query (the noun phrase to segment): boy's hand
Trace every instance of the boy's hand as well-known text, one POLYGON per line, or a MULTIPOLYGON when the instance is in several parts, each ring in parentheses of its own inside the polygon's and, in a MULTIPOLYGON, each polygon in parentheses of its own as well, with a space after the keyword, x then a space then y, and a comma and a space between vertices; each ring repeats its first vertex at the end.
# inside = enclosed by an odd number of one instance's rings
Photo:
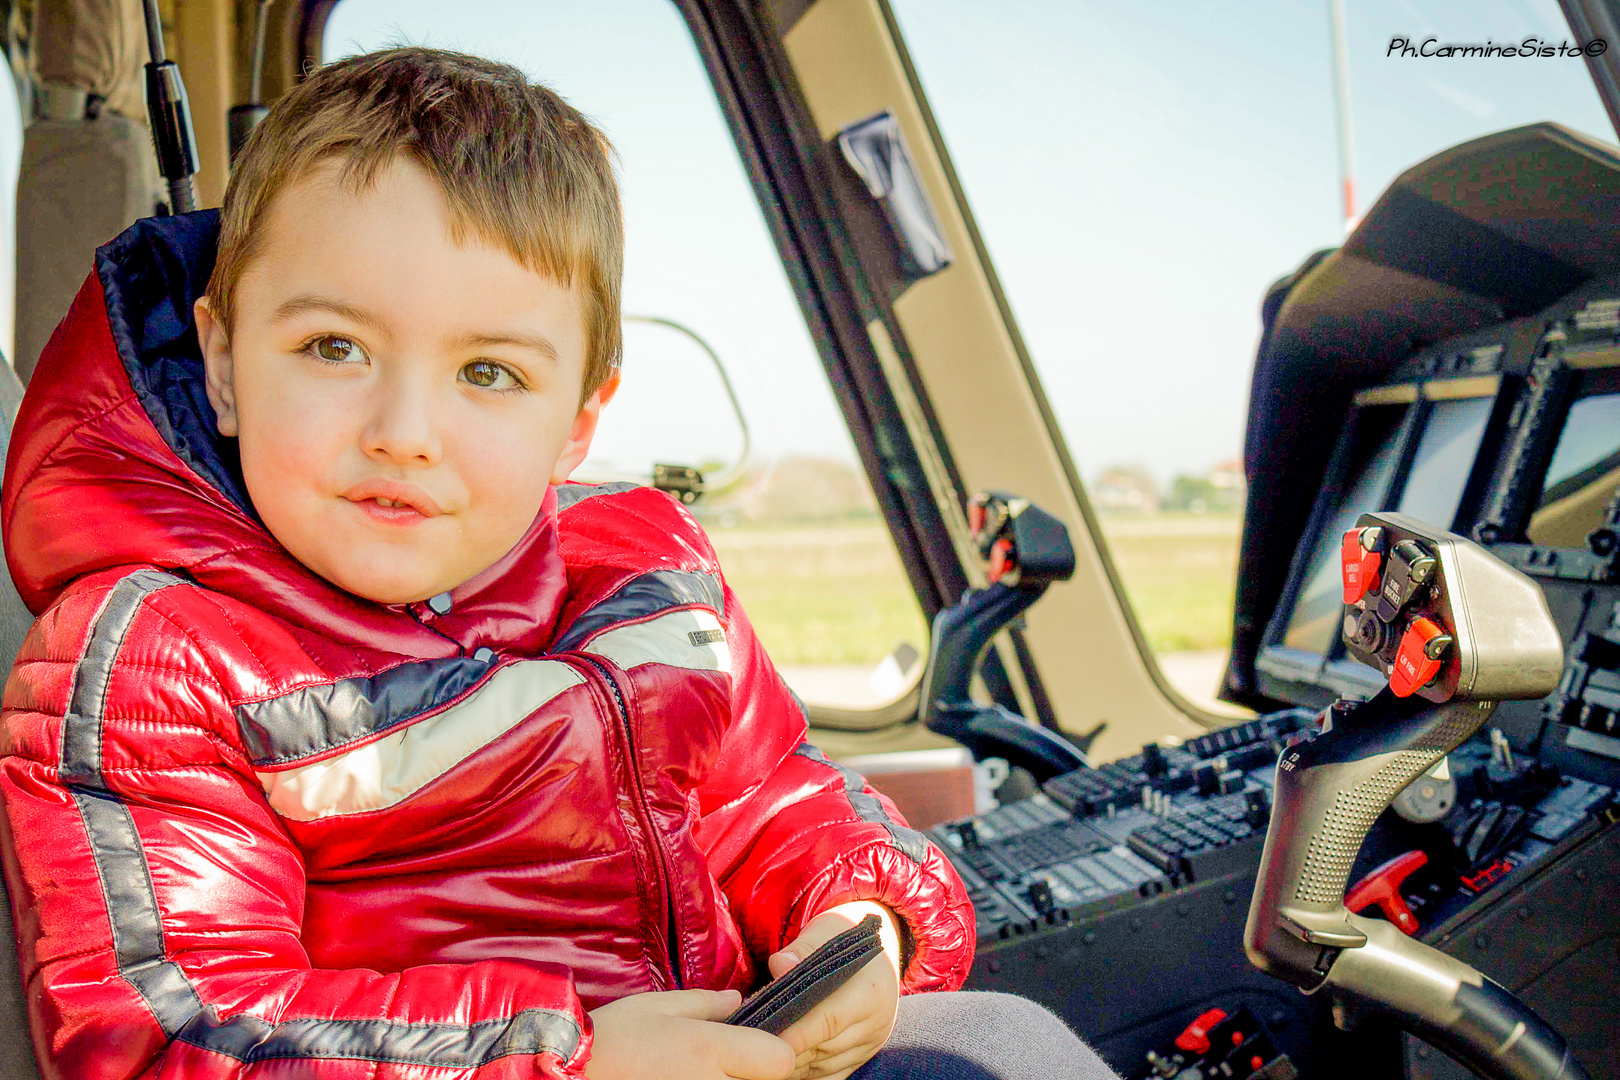
POLYGON ((782 1039, 759 1030, 718 1024, 742 1003, 738 991, 688 990, 635 994, 590 1011, 595 1033, 592 1052, 585 1070, 589 1080, 787 1080, 794 1065, 793 1052, 782 1039))
POLYGON ((767 960, 773 978, 779 978, 823 943, 874 913, 882 916, 883 955, 875 957, 827 999, 781 1034, 796 1054, 791 1080, 843 1080, 873 1056, 885 1043, 893 1028, 898 1004, 900 947, 895 915, 882 904, 861 901, 839 905, 820 914, 804 927, 797 938, 767 960))

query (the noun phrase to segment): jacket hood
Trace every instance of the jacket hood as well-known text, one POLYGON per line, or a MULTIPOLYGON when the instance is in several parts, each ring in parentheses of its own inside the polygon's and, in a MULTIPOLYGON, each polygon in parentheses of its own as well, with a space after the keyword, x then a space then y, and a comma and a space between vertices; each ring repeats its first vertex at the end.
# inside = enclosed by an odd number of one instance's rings
POLYGON ((95 266, 40 358, 15 421, 0 502, 8 566, 24 602, 37 616, 77 577, 119 567, 159 566, 328 636, 418 655, 500 646, 539 652, 550 640, 567 585, 557 538, 555 491, 549 491, 532 527, 498 563, 450 592, 450 604, 381 605, 341 590, 294 560, 259 521, 243 483, 235 439, 220 436, 205 390, 204 371, 192 310, 215 265, 219 223, 217 210, 140 221, 96 253, 95 266), (424 622, 431 623, 438 648, 424 649, 424 622))

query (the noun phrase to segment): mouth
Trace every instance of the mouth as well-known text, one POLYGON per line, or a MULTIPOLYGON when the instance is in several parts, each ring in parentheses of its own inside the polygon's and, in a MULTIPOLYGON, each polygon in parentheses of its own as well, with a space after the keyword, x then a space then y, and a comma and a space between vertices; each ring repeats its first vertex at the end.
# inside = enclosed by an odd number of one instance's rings
POLYGON ((443 512, 436 502, 423 490, 415 485, 378 478, 364 481, 343 492, 343 497, 373 518, 390 523, 401 523, 439 516, 443 512))
POLYGON ((410 506, 386 505, 384 500, 360 500, 353 504, 370 519, 381 524, 396 526, 401 525, 412 525, 429 520, 410 506))

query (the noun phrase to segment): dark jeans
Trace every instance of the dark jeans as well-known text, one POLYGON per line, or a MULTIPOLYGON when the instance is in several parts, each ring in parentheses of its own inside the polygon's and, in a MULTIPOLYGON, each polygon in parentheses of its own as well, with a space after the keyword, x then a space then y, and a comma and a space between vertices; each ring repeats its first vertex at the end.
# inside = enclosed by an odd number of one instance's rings
POLYGON ((1118 1080, 1117 1076, 1053 1014, 1034 1002, 1009 994, 985 992, 921 993, 900 998, 896 1027, 884 1048, 851 1076, 850 1080, 1118 1080))

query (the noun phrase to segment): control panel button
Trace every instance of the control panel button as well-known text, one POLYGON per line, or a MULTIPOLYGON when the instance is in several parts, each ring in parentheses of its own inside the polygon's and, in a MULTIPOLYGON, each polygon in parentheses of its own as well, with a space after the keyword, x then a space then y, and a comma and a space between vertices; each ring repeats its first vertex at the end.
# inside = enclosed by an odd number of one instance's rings
POLYGON ((1378 588, 1380 566, 1385 545, 1384 530, 1375 526, 1364 528, 1352 528, 1345 533, 1341 542, 1341 561, 1343 585, 1343 603, 1354 604, 1369 592, 1378 588))
POLYGON ((1219 786, 1219 778, 1222 771, 1219 765, 1213 761, 1201 762, 1194 767, 1192 775, 1199 794, 1208 796, 1216 794, 1219 786))
POLYGON ((1439 567, 1436 558, 1420 544, 1412 540, 1405 540, 1396 544, 1390 552, 1379 591, 1376 611, 1379 618, 1386 623, 1393 622, 1403 610, 1431 580, 1439 567))
POLYGON ((1414 619, 1403 635, 1394 660, 1390 677, 1391 690, 1399 697, 1408 697, 1433 680, 1439 672, 1446 654, 1455 640, 1429 618, 1420 616, 1414 619))

